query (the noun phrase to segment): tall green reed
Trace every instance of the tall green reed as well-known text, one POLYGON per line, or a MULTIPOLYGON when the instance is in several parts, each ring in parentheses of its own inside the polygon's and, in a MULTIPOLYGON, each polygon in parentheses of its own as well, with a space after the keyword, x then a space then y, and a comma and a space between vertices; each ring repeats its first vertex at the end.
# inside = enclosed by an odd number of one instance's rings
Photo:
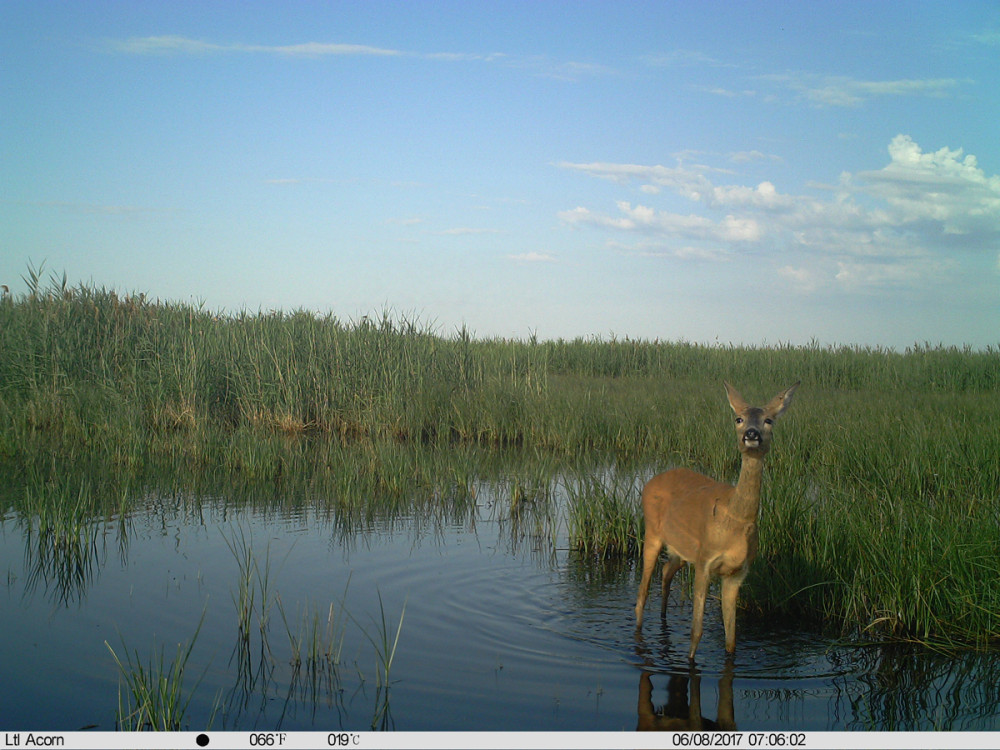
POLYGON ((45 435, 68 449, 79 444, 116 446, 121 460, 166 436, 182 436, 192 459, 215 440, 241 433, 332 437, 345 442, 391 440, 425 444, 473 443, 488 446, 524 446, 571 454, 602 449, 629 456, 673 448, 670 420, 677 417, 677 393, 704 394, 726 377, 748 389, 800 377, 814 388, 883 393, 991 393, 1000 388, 1000 351, 916 345, 905 352, 860 347, 782 346, 762 348, 599 338, 549 341, 477 338, 465 327, 448 336, 391 311, 352 322, 306 311, 218 314, 199 306, 157 301, 92 286, 71 287, 55 276, 47 288, 34 276, 29 291, 0 305, 0 413, 6 417, 0 430, 0 454, 19 451, 31 438, 45 435))

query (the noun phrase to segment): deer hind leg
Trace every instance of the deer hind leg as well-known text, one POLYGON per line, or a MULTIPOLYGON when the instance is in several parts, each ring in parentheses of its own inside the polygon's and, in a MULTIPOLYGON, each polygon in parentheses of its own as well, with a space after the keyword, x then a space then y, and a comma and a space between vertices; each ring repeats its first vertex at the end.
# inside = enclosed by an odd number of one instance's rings
POLYGON ((699 641, 702 635, 704 612, 710 578, 707 564, 696 564, 693 591, 693 606, 691 636, 691 643, 689 653, 689 661, 693 662, 699 641))
POLYGON ((686 563, 678 554, 668 547, 668 559, 663 568, 662 577, 662 584, 661 617, 665 615, 670 587, 674 576, 677 572, 686 563))
POLYGON ((637 628, 641 627, 643 618, 643 611, 648 595, 651 579, 662 545, 658 539, 652 539, 648 537, 644 540, 642 556, 643 560, 643 567, 642 576, 638 592, 635 610, 637 628))

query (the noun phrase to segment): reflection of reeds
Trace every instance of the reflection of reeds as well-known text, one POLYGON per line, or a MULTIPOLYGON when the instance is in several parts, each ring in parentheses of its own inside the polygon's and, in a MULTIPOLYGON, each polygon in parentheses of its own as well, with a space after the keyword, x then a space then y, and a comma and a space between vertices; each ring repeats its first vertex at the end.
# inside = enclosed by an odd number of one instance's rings
POLYGON ((941 653, 905 644, 855 650, 852 655, 855 660, 851 670, 833 680, 836 690, 848 698, 853 710, 853 716, 844 728, 849 730, 908 731, 965 731, 994 727, 996 723, 996 707, 1000 701, 1000 655, 994 653, 941 653))
POLYGON ((60 477, 52 481, 46 481, 36 478, 25 488, 23 499, 19 505, 25 540, 25 568, 27 572, 26 591, 31 592, 41 585, 53 599, 64 605, 83 598, 95 574, 95 565, 99 556, 98 543, 100 532, 98 523, 94 520, 95 506, 91 482, 60 477))
MULTIPOLYGON (((237 678, 225 702, 227 715, 234 716, 249 710, 252 700, 259 697, 261 712, 278 681, 287 677, 288 685, 284 711, 297 700, 316 708, 322 701, 342 709, 342 653, 348 619, 356 622, 343 605, 347 594, 346 586, 340 603, 330 602, 323 617, 315 605, 303 604, 294 617, 290 617, 273 582, 270 545, 266 546, 262 559, 254 549, 251 535, 240 528, 224 538, 237 563, 238 575, 233 597, 237 618, 237 637, 230 663, 237 670, 237 678), (276 607, 285 630, 287 651, 271 641, 271 607, 276 607)), ((388 677, 399 633, 389 649, 384 636, 385 618, 383 609, 381 641, 362 628, 363 635, 375 646, 379 665, 375 714, 382 718, 388 712, 388 677)))
POLYGON ((276 595, 272 589, 270 544, 266 545, 263 562, 259 560, 253 548, 252 536, 240 526, 228 535, 221 533, 237 564, 237 586, 232 595, 236 612, 237 634, 229 666, 235 667, 237 677, 227 700, 227 707, 230 712, 240 713, 247 708, 252 697, 259 693, 264 702, 274 669, 269 638, 270 614, 276 595))
POLYGON ((329 705, 336 704, 340 709, 343 692, 341 674, 341 656, 344 643, 346 622, 344 615, 343 600, 338 608, 334 603, 330 603, 324 619, 315 606, 304 605, 293 625, 289 620, 279 598, 277 603, 286 629, 290 651, 291 676, 289 680, 289 699, 293 696, 314 708, 324 701, 329 705))
POLYGON ((95 575, 95 562, 99 555, 98 546, 99 528, 93 524, 87 524, 75 529, 28 526, 25 535, 25 568, 27 572, 24 590, 29 593, 41 587, 59 604, 67 605, 83 598, 95 575))
POLYGON ((380 621, 373 620, 376 632, 375 636, 361 626, 363 633, 375 649, 377 666, 376 671, 377 680, 376 685, 375 709, 371 722, 371 730, 385 730, 393 728, 390 707, 390 675, 403 624, 406 606, 404 602, 394 636, 390 631, 381 594, 378 592, 380 621))
POLYGON ((290 623, 279 598, 278 608, 285 626, 291 654, 290 663, 296 670, 304 669, 308 672, 331 671, 335 676, 340 664, 345 632, 345 624, 334 603, 330 603, 326 616, 322 620, 318 609, 314 606, 310 610, 308 603, 295 621, 295 627, 290 623))
POLYGON ((270 544, 266 545, 263 563, 258 559, 253 550, 252 541, 241 526, 229 537, 222 533, 223 539, 236 560, 238 568, 238 586, 233 598, 237 614, 239 637, 241 641, 249 642, 255 617, 258 631, 261 635, 262 645, 267 645, 264 635, 268 629, 271 609, 275 600, 275 595, 272 589, 270 544))

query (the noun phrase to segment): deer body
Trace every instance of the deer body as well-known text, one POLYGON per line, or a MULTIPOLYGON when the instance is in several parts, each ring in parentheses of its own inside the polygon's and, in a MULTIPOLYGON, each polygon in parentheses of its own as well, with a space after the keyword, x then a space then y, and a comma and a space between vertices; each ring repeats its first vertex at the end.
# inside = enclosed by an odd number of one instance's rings
POLYGON ((635 609, 637 628, 641 628, 644 610, 653 571, 661 550, 666 547, 668 559, 663 569, 661 615, 665 613, 670 584, 677 571, 687 562, 695 569, 691 642, 688 658, 693 661, 701 635, 705 603, 711 576, 720 576, 723 617, 727 652, 735 651, 735 610, 738 590, 757 552, 760 493, 764 457, 769 449, 773 423, 789 404, 797 383, 779 394, 764 407, 752 407, 726 382, 729 401, 736 416, 737 444, 743 458, 739 479, 734 487, 685 468, 674 469, 655 476, 645 485, 642 495, 645 530, 643 549, 643 571, 635 609))

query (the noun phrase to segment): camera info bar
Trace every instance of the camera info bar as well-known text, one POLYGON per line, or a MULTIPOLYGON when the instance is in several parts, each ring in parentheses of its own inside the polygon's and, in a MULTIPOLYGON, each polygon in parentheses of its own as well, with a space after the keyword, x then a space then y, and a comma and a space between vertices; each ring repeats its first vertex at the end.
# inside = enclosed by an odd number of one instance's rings
POLYGON ((4 742, 0 749, 33 750, 37 748, 63 748, 70 750, 178 750, 205 748, 213 750, 255 750, 262 748, 289 750, 308 750, 326 748, 425 750, 431 748, 471 750, 590 750, 648 748, 705 748, 770 749, 805 748, 821 750, 863 747, 875 750, 916 750, 930 747, 943 748, 995 749, 1000 746, 1000 732, 796 732, 766 731, 638 733, 634 732, 258 732, 232 731, 186 732, 19 732, 2 732, 4 742))

